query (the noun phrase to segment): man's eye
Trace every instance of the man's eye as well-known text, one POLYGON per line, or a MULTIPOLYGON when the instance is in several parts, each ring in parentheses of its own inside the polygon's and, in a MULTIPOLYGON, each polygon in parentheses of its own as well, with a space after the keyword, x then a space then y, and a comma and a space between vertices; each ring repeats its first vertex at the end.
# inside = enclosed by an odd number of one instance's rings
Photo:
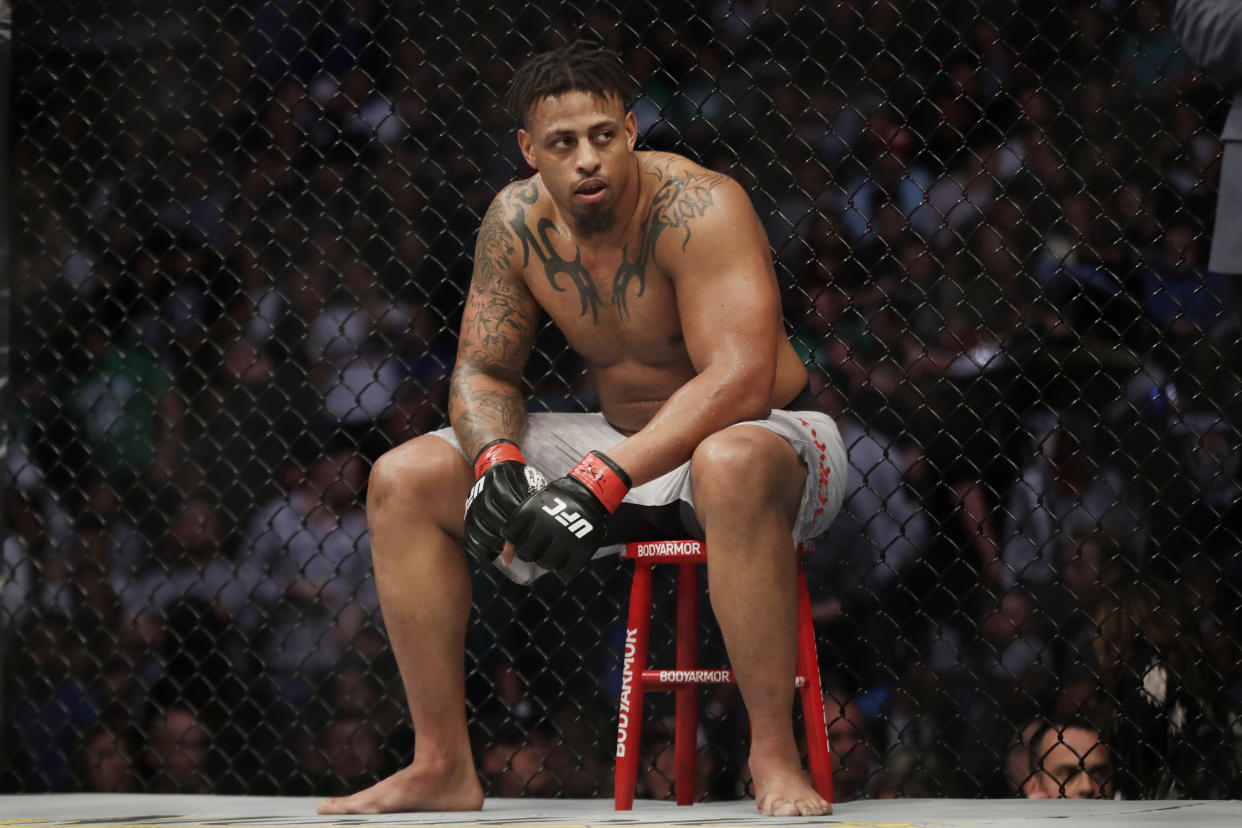
POLYGON ((612 139, 614 133, 608 132, 601 132, 596 134, 595 139, 597 143, 606 143, 612 139))

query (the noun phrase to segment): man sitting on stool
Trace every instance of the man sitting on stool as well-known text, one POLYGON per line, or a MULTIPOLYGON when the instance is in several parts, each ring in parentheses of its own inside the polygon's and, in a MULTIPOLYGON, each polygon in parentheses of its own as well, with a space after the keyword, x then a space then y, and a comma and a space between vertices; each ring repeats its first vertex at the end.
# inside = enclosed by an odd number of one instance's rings
POLYGON ((381 457, 371 472, 368 500, 374 566, 384 616, 409 699, 418 744, 413 764, 365 791, 321 804, 321 813, 479 809, 484 799, 472 759, 464 703, 464 638, 471 605, 467 556, 498 563, 514 579, 525 582, 551 569, 567 576, 626 541, 688 536, 707 540, 710 597, 753 729, 749 762, 758 806, 767 815, 812 816, 831 812, 801 769, 792 720, 797 635, 796 543, 824 533, 840 506, 846 474, 845 452, 835 425, 808 393, 808 371, 786 338, 769 242, 747 195, 735 181, 674 154, 635 151, 638 123, 628 108, 632 85, 615 54, 575 43, 531 59, 514 74, 508 101, 523 156, 536 175, 502 189, 481 222, 448 405, 452 428, 416 438, 381 457), (527 413, 520 382, 543 312, 550 317, 588 368, 602 407, 598 414, 527 413))

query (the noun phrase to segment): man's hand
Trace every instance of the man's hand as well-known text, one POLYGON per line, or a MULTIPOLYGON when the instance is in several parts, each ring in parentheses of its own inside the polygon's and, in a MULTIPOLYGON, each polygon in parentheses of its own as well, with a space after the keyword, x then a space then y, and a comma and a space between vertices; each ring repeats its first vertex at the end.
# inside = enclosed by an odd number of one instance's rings
POLYGON ((481 449, 475 461, 476 483, 472 488, 465 505, 465 548, 468 553, 485 561, 500 552, 504 542, 502 531, 513 512, 533 493, 546 486, 546 479, 535 469, 527 465, 520 449, 511 440, 494 440, 481 449))
POLYGON ((565 575, 576 573, 583 567, 603 542, 608 520, 632 485, 627 473, 600 452, 591 452, 566 476, 554 481, 532 495, 517 509, 504 528, 504 537, 513 542, 516 557, 565 575))

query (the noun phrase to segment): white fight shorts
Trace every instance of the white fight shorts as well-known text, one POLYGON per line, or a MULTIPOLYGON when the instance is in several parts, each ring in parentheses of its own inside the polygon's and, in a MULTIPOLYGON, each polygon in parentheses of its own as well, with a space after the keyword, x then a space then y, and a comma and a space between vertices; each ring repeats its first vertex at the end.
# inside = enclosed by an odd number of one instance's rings
MULTIPOLYGON (((757 425, 783 436, 797 452, 806 469, 805 485, 793 532, 795 543, 812 539, 826 531, 838 513, 843 500, 848 465, 843 442, 835 423, 827 414, 812 410, 774 410, 768 418, 735 425, 757 425)), ((594 558, 620 553, 623 543, 641 540, 704 538, 695 514, 689 462, 658 478, 631 489, 610 520, 604 545, 595 553, 594 558)), ((626 438, 598 413, 532 413, 528 415, 526 432, 518 444, 528 464, 539 470, 549 481, 565 475, 592 449, 607 453, 626 438)), ((517 583, 528 583, 548 571, 519 559, 507 568, 497 555, 495 565, 517 583)), ((462 451, 451 427, 430 433, 462 451)), ((745 485, 744 470, 739 476, 739 485, 745 485)))

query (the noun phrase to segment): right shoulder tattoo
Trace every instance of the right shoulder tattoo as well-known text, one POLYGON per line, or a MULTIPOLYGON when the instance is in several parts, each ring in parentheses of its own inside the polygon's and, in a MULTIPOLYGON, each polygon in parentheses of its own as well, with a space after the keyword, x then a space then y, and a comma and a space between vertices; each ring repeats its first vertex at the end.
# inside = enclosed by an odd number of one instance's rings
POLYGON ((506 220, 507 209, 505 203, 510 196, 510 190, 503 191, 492 201, 481 222, 476 245, 474 268, 474 278, 476 285, 481 288, 489 287, 494 284, 499 274, 512 269, 512 257, 515 251, 514 240, 506 220))
POLYGON ((477 240, 472 282, 467 298, 467 324, 460 344, 462 360, 479 370, 507 377, 518 376, 534 336, 533 301, 516 273, 516 241, 510 228, 508 201, 513 195, 507 189, 493 201, 481 223, 477 240))

